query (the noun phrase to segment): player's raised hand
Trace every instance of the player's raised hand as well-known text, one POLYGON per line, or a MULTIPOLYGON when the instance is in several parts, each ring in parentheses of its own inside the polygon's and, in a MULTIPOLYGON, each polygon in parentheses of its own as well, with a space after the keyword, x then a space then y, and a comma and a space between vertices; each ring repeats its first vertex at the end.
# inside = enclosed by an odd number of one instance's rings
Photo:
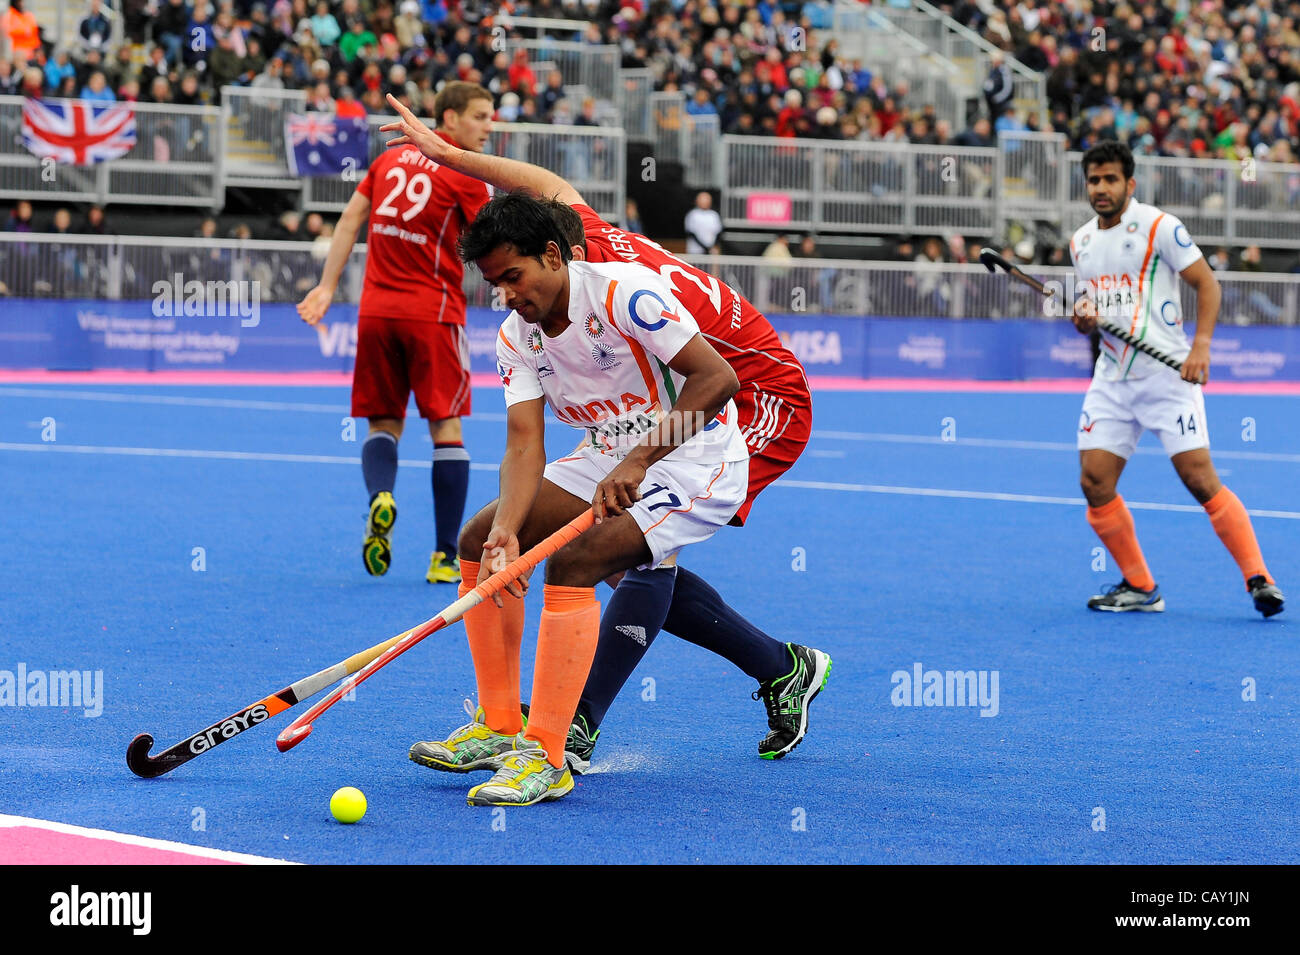
POLYGON ((640 487, 645 478, 646 468, 629 459, 624 459, 597 486, 591 503, 596 523, 601 523, 606 516, 617 516, 641 498, 640 487))
POLYGON ((303 321, 310 325, 315 326, 321 321, 331 305, 335 290, 318 285, 309 291, 302 301, 297 304, 297 311, 303 321))
POLYGON ((1208 381, 1210 358, 1209 343, 1194 341, 1188 356, 1183 360, 1181 376, 1185 381, 1198 384, 1202 384, 1208 381))
MULTIPOLYGON (((520 556, 520 547, 516 535, 494 527, 484 543, 476 585, 481 584, 493 574, 504 569, 520 556)), ((528 574, 506 584, 505 591, 518 598, 522 598, 528 589, 528 574)), ((498 607, 504 607, 504 602, 499 592, 491 597, 498 607)))
POLYGON ((1085 296, 1076 301, 1072 315, 1072 320, 1077 330, 1082 334, 1090 334, 1097 327, 1097 312, 1095 304, 1089 297, 1085 296))
POLYGON ((388 104, 398 113, 400 119, 379 127, 382 132, 398 132, 401 134, 386 144, 390 147, 413 144, 428 158, 439 163, 445 162, 455 147, 435 134, 409 109, 390 93, 387 97, 388 104))

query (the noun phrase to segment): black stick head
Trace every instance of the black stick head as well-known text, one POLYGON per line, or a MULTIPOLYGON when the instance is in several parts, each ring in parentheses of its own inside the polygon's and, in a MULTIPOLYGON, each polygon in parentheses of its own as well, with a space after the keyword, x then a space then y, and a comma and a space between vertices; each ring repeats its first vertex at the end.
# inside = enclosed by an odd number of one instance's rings
POLYGON ((169 767, 165 761, 152 759, 148 754, 154 743, 154 738, 148 733, 137 735, 129 744, 126 756, 126 762, 131 771, 142 778, 153 778, 165 772, 169 767))
POLYGON ((1008 268, 1008 264, 1004 258, 998 253, 992 249, 983 246, 979 253, 979 260, 989 272, 995 272, 1000 265, 1004 269, 1008 268))

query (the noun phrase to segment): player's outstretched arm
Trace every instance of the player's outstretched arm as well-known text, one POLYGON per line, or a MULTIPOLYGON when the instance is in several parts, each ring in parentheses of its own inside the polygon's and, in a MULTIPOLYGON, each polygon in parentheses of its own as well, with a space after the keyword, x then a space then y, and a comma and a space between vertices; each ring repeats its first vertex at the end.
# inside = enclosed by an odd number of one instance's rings
POLYGON ((1196 291, 1197 313, 1196 330, 1190 352, 1183 362, 1182 379, 1196 384, 1208 381, 1210 360, 1210 343, 1216 324, 1221 301, 1221 287, 1207 261, 1202 257, 1182 271, 1179 275, 1196 291))
POLYGON ((370 200, 359 192, 354 192, 339 220, 332 238, 320 281, 296 307, 301 318, 310 325, 316 326, 327 312, 331 304, 344 268, 361 228, 368 219, 370 208, 370 200))
POLYGON ((388 143, 389 147, 414 144, 428 159, 506 191, 524 190, 544 198, 553 198, 570 205, 585 204, 582 196, 562 177, 542 167, 525 162, 459 148, 438 136, 421 121, 404 105, 389 93, 388 102, 400 116, 400 120, 381 126, 381 131, 395 131, 402 134, 388 143))

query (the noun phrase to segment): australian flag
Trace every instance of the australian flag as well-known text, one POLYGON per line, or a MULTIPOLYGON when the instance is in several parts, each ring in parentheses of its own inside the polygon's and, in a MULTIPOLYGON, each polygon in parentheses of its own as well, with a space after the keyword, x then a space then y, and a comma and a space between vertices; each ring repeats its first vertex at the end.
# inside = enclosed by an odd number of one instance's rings
POLYGON ((291 173, 296 176, 312 177, 337 175, 347 170, 356 171, 366 168, 369 162, 369 127, 366 118, 341 118, 329 113, 312 112, 304 114, 286 114, 285 142, 289 145, 288 156, 291 173))
POLYGON ((133 110, 129 104, 98 105, 81 101, 44 101, 28 98, 23 103, 22 125, 24 146, 36 156, 53 158, 56 162, 84 166, 121 157, 130 151, 136 143, 136 124, 133 110))

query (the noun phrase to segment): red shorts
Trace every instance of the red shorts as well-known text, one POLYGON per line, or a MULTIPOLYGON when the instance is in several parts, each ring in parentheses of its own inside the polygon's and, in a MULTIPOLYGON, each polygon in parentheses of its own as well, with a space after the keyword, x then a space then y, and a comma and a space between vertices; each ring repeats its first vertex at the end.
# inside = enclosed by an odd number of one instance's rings
POLYGON ((413 393, 421 418, 437 420, 468 415, 471 410, 470 366, 468 340, 462 325, 404 319, 363 316, 359 318, 351 411, 353 417, 405 418, 409 394, 413 393))
POLYGON ((811 404, 806 400, 798 403, 765 392, 757 385, 744 383, 734 399, 738 410, 738 423, 750 453, 747 497, 730 523, 742 527, 754 500, 760 492, 787 471, 796 461, 808 443, 811 433, 812 413, 811 404))

